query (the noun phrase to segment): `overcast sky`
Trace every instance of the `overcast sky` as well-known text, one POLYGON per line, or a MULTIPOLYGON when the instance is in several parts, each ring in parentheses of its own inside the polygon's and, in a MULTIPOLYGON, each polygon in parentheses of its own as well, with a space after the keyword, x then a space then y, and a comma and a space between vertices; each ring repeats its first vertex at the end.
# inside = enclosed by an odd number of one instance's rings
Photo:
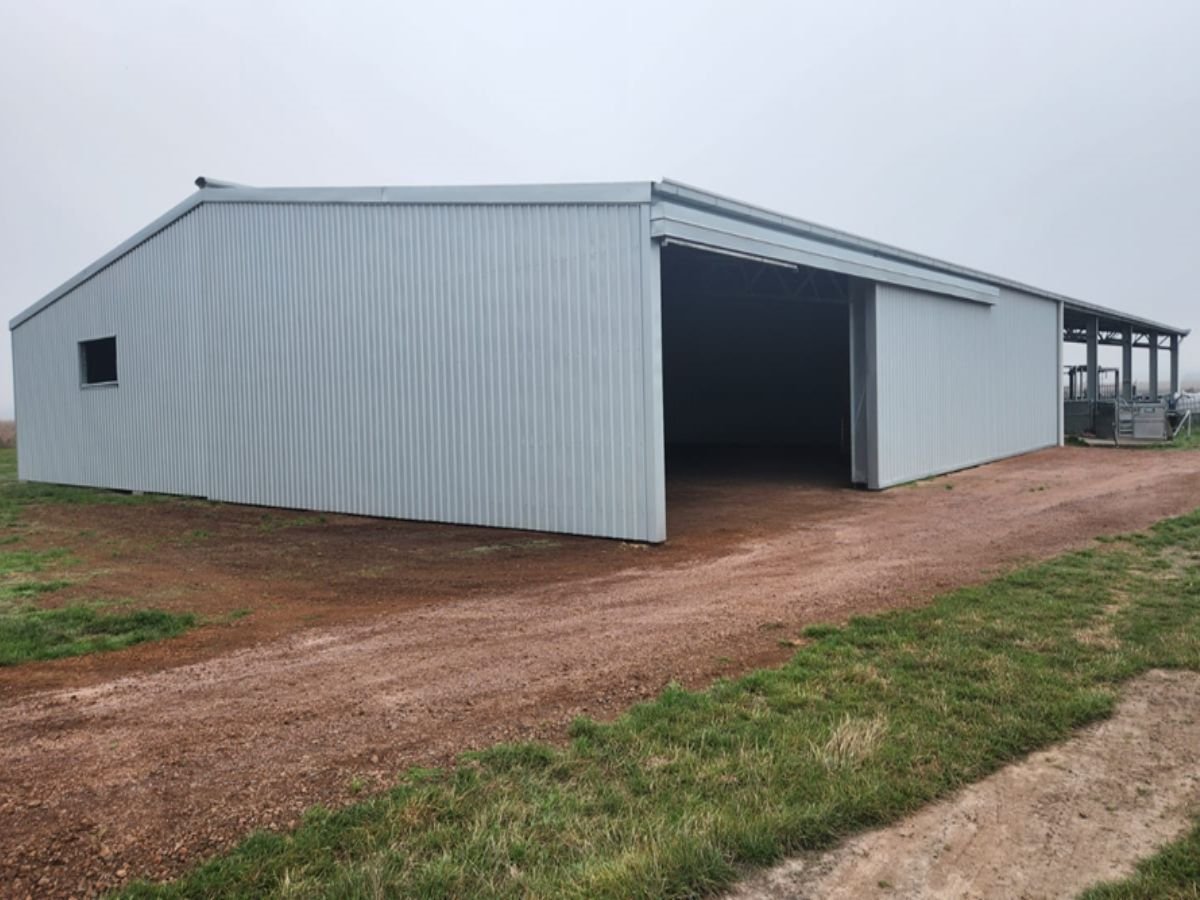
MULTIPOLYGON (((1175 324, 1200 328, 1200 2, 970 2, 590 3, 219 2, 0 0, 0 158, 5 176, 0 211, 0 311, 6 320, 189 194, 198 174, 262 185, 484 183, 674 178, 837 227, 1175 324)), ((12 414, 10 344, 5 340, 0 369, 0 416, 12 414)), ((1184 342, 1183 369, 1200 377, 1200 335, 1184 342)))

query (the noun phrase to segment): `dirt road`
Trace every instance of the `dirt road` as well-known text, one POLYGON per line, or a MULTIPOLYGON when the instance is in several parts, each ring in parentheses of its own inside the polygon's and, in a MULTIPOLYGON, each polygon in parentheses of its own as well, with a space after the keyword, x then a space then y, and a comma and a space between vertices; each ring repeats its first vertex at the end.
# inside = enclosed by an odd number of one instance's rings
POLYGON ((691 685, 786 657, 784 643, 803 625, 916 603, 952 586, 979 581, 1013 564, 1085 545, 1096 535, 1129 530, 1200 506, 1200 454, 1064 449, 1041 452, 879 495, 767 478, 751 483, 684 479, 671 488, 672 542, 661 548, 450 527, 346 519, 250 537, 244 519, 262 512, 207 506, 47 509, 36 514, 47 535, 100 527, 126 555, 117 560, 95 550, 96 582, 127 595, 194 606, 208 592, 216 609, 250 608, 245 620, 203 628, 179 640, 104 656, 21 667, 0 673, 0 880, 14 895, 87 894, 135 876, 164 877, 233 842, 253 827, 285 827, 306 805, 350 800, 353 778, 374 788, 407 764, 446 760, 457 751, 507 738, 558 735, 575 715, 610 716, 675 679, 691 685), (145 531, 189 527, 205 516, 206 540, 145 543, 145 531))

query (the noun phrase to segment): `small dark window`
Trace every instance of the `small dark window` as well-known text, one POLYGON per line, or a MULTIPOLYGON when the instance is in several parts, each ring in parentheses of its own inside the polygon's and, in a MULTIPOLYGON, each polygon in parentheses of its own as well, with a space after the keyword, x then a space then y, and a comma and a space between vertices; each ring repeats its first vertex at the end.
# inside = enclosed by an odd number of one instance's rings
POLYGON ((116 384, 118 380, 116 337, 107 337, 99 339, 84 341, 79 343, 80 353, 81 381, 82 385, 116 384))

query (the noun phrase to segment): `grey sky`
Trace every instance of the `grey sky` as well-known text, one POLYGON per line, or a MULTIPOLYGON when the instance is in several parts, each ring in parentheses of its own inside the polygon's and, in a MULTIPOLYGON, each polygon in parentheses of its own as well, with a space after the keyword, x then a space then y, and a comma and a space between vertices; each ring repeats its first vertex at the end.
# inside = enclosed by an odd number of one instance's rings
MULTIPOLYGON (((0 313, 9 318, 187 195, 198 173, 256 184, 407 184, 675 178, 793 214, 1175 324, 1200 328, 1195 289, 1200 267, 1200 4, 1192 2, 818 3, 455 3, 80 2, 0 0, 0 161, 7 176, 0 211, 0 313)), ((12 414, 10 344, 5 340, 0 368, 0 415, 12 414)), ((1200 335, 1184 341, 1183 368, 1200 379, 1200 335)))

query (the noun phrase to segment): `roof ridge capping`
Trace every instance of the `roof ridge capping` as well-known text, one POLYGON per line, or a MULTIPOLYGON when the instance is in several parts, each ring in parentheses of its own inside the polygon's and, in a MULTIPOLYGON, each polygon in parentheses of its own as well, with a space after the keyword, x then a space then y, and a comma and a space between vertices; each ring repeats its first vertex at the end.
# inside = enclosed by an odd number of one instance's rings
POLYGON ((444 204, 648 204, 652 201, 653 181, 605 182, 520 183, 476 185, 371 185, 349 186, 252 186, 201 177, 194 182, 201 190, 199 202, 322 203, 369 204, 381 203, 444 204))

